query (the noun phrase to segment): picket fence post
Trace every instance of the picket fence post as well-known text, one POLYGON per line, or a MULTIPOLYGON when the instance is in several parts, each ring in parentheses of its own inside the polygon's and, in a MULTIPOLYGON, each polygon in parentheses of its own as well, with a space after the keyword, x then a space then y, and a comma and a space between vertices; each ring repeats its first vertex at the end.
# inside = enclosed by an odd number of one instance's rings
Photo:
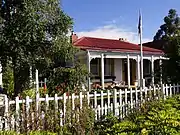
POLYGON ((127 104, 127 89, 125 89, 125 104, 127 104))
POLYGON ((37 115, 38 117, 39 105, 39 93, 37 93, 36 96, 36 107, 37 115))
POLYGON ((1 115, 0 118, 0 130, 3 130, 3 120, 1 115))
POLYGON ((108 111, 107 104, 105 104, 104 108, 105 112, 104 110, 105 114, 106 116, 108 111))
POLYGON ((131 110, 133 107, 133 97, 132 88, 130 88, 130 102, 131 110))
POLYGON ((119 93, 119 103, 120 109, 119 107, 120 115, 120 120, 122 117, 122 90, 120 88, 119 93))
POLYGON ((49 96, 47 93, 45 96, 45 112, 47 113, 48 112, 49 104, 49 98, 48 100, 49 96))
POLYGON ((9 101, 7 95, 5 95, 5 121, 4 119, 5 123, 5 130, 8 130, 9 128, 8 122, 9 114, 8 115, 9 111, 9 101))
POLYGON ((173 85, 173 95, 177 94, 176 93, 176 87, 174 83, 173 85))
POLYGON ((162 92, 163 96, 162 94, 164 100, 165 98, 166 100, 165 89, 164 84, 162 84, 161 87, 162 92))
POLYGON ((90 100, 89 91, 87 91, 86 95, 87 93, 87 101, 89 107, 90 104, 90 100))
POLYGON ((98 121, 100 119, 101 115, 101 110, 100 112, 101 108, 99 104, 97 107, 97 113, 98 111, 97 116, 98 114, 98 121))
POLYGON ((75 110, 75 101, 74 103, 75 98, 75 94, 73 92, 71 96, 72 100, 71 98, 72 103, 71 101, 72 105, 72 110, 75 110))
POLYGON ((58 98, 57 94, 55 94, 54 99, 54 105, 55 103, 54 107, 55 111, 54 112, 54 117, 56 121, 58 119, 57 115, 58 117, 58 98))
POLYGON ((180 90, 178 82, 177 85, 177 93, 180 94, 180 90))
POLYGON ((147 88, 144 88, 145 92, 145 102, 147 99, 147 88))
POLYGON ((154 96, 153 94, 154 98, 156 98, 156 88, 157 87, 153 86, 153 92, 154 96))
POLYGON ((58 109, 58 98, 57 94, 55 94, 54 99, 55 107, 55 111, 59 110, 58 109))
POLYGON ((116 115, 117 103, 117 90, 115 89, 112 91, 114 92, 113 95, 113 100, 114 110, 113 108, 114 112, 114 115, 116 115))
POLYGON ((135 100, 137 104, 138 98, 137 86, 135 89, 135 100))
POLYGON ((83 95, 82 97, 82 93, 81 91, 79 95, 80 105, 80 109, 82 109, 83 102, 82 101, 83 95))
POLYGON ((63 126, 63 112, 61 108, 60 113, 60 126, 63 126))
POLYGON ((26 123, 26 128, 28 132, 29 130, 29 111, 30 107, 29 100, 29 96, 26 96, 25 104, 26 114, 26 121, 25 119, 26 123))
POLYGON ((65 120, 66 114, 66 93, 64 93, 63 96, 63 113, 64 121, 64 125, 66 122, 66 118, 65 120))
POLYGON ((170 97, 172 97, 172 87, 170 83, 169 87, 170 93, 170 97))
MULTIPOLYGON (((107 91, 107 108, 108 108, 108 110, 110 109, 110 90, 107 91)), ((108 112, 110 112, 108 111, 108 112)))
POLYGON ((140 87, 140 100, 142 103, 143 96, 142 92, 144 88, 140 87))
POLYGON ((97 108, 98 110, 97 105, 97 99, 96 90, 94 93, 94 104, 95 116, 95 120, 97 120, 97 114, 98 116, 97 111, 98 111, 97 108))
POLYGON ((19 101, 19 97, 17 97, 15 98, 15 102, 16 106, 15 104, 16 108, 16 118, 15 116, 16 120, 16 132, 20 133, 19 132, 19 119, 20 113, 19 115, 20 110, 19 101))
POLYGON ((95 90, 94 95, 94 108, 97 108, 97 92, 95 90))
POLYGON ((166 84, 165 88, 166 90, 166 97, 170 96, 169 95, 168 85, 166 84))
POLYGON ((104 101, 103 96, 103 91, 101 89, 101 114, 103 117, 104 111, 104 106, 103 108, 104 104, 103 106, 104 102, 103 99, 104 101))

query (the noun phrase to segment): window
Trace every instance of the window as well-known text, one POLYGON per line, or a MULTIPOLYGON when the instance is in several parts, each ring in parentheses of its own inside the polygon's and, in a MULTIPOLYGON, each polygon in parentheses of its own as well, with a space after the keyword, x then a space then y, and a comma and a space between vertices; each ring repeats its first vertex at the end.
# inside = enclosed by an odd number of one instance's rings
POLYGON ((91 72, 93 75, 97 75, 98 77, 99 73, 99 59, 95 58, 97 59, 92 59, 91 62, 91 72))
POLYGON ((104 68, 105 67, 104 73, 105 71, 105 76, 111 76, 113 73, 113 59, 105 59, 104 64, 105 64, 104 68))
POLYGON ((144 75, 148 75, 151 74, 151 64, 149 60, 145 60, 144 59, 143 64, 144 75))
MULTIPOLYGON (((101 59, 99 59, 95 58, 97 59, 92 59, 91 62, 91 73, 96 76, 100 76, 101 70, 101 59)), ((104 62, 104 74, 105 76, 109 76, 113 75, 113 71, 115 71, 113 69, 114 65, 113 67, 114 62, 113 64, 113 59, 106 59, 105 57, 104 62)))

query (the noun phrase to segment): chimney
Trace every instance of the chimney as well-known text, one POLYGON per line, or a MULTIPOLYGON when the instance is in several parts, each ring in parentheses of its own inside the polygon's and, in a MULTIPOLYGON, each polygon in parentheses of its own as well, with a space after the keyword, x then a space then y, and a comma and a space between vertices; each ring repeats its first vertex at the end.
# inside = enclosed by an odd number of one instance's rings
POLYGON ((119 38, 119 41, 122 41, 127 42, 127 39, 125 38, 119 38))
POLYGON ((78 36, 75 34, 73 34, 72 37, 72 43, 73 43, 78 40, 78 36))

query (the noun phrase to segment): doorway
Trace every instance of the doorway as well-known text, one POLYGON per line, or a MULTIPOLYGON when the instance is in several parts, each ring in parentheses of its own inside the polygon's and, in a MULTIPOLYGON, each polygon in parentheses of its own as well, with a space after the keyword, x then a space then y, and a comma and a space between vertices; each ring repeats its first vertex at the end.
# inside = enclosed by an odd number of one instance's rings
MULTIPOLYGON (((136 80, 136 63, 135 62, 137 61, 130 59, 130 84, 133 85, 134 85, 134 81, 136 80)), ((126 86, 128 83, 128 78, 127 63, 127 59, 123 59, 122 61, 123 65, 122 63, 123 68, 122 72, 123 71, 122 75, 123 73, 123 81, 125 81, 126 86)))

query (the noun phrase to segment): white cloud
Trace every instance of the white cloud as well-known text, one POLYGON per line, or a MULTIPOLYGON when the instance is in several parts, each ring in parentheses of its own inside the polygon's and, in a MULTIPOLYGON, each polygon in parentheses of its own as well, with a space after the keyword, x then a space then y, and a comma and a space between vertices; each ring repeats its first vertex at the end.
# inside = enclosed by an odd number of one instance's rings
MULTIPOLYGON (((127 41, 134 43, 139 43, 139 39, 138 34, 139 33, 135 32, 132 31, 127 28, 119 27, 115 24, 117 22, 114 20, 113 19, 112 23, 104 26, 93 29, 88 31, 84 31, 76 32, 76 34, 80 37, 86 36, 93 37, 103 38, 114 39, 124 38, 128 40, 127 41)), ((143 40, 141 41, 146 42, 150 41, 153 39, 143 38, 143 40)))

